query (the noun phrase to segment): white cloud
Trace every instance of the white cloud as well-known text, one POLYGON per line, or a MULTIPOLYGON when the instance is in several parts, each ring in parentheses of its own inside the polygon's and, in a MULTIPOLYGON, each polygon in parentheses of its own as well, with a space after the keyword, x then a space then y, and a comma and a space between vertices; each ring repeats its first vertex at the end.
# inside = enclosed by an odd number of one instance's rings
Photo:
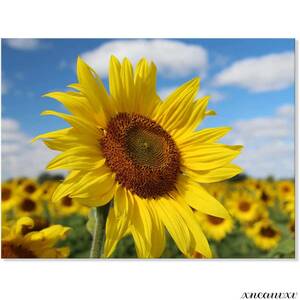
POLYGON ((227 97, 224 94, 216 90, 212 89, 200 89, 200 90, 197 96, 198 97, 200 98, 208 95, 211 96, 210 101, 213 103, 218 103, 224 100, 227 97))
POLYGON ((7 45, 12 48, 14 49, 28 51, 39 49, 41 46, 41 42, 37 39, 29 39, 31 38, 24 39, 20 38, 16 38, 14 39, 7 39, 5 40, 7 45))
POLYGON ((174 91, 177 87, 175 86, 171 87, 166 87, 162 88, 156 92, 158 93, 158 94, 161 99, 164 99, 174 91))
MULTIPOLYGON (((200 98, 208 95, 211 96, 210 101, 214 103, 216 103, 220 102, 225 99, 225 95, 222 93, 213 89, 200 89, 196 97, 196 98, 200 98)), ((168 87, 162 88, 158 91, 158 95, 163 99, 165 98, 172 93, 175 89, 179 87, 180 86, 174 86, 172 87, 168 87)))
POLYGON ((277 113, 280 116, 284 117, 288 117, 293 118, 294 111, 294 107, 289 104, 285 104, 278 108, 277 113))
POLYGON ((271 54, 263 56, 244 59, 237 61, 227 68, 217 74, 214 80, 214 84, 217 86, 222 86, 229 85, 242 87, 248 89, 253 92, 261 92, 281 90, 290 86, 294 81, 294 52, 284 52, 277 54, 271 54))
POLYGON ((6 79, 4 75, 2 75, 1 88, 1 94, 4 95, 8 94, 9 91, 11 87, 11 83, 10 81, 6 79))
POLYGON ((160 74, 172 77, 183 77, 191 74, 204 75, 207 68, 208 59, 206 50, 201 46, 186 44, 182 42, 171 40, 119 40, 105 43, 97 48, 82 54, 82 58, 95 69, 100 76, 105 77, 108 73, 108 67, 110 56, 114 55, 120 59, 127 57, 135 64, 143 57, 153 61, 156 65, 160 74))
POLYGON ((2 161, 2 178, 6 179, 10 177, 23 176, 27 176, 34 177, 45 171, 46 164, 58 153, 56 153, 47 149, 42 142, 30 143, 31 137, 27 136, 21 129, 19 124, 16 120, 9 118, 2 118, 2 147, 1 151, 2 161))
POLYGON ((242 144, 245 148, 236 162, 238 164, 245 169, 246 173, 258 177, 265 177, 272 174, 275 178, 294 177, 294 109, 292 105, 287 104, 279 107, 274 115, 270 117, 265 117, 255 118, 248 120, 237 121, 232 125, 233 131, 223 140, 231 144, 242 144))
POLYGON ((2 81, 1 94, 5 95, 6 93, 7 95, 8 87, 7 82, 3 80, 2 81))

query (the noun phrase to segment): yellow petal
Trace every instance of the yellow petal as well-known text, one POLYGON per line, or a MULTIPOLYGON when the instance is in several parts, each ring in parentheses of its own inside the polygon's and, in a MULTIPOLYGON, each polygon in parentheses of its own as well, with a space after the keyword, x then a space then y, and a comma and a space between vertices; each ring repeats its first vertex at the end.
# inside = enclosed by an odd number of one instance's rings
POLYGON ((126 191, 121 185, 117 185, 113 203, 114 203, 114 211, 116 218, 118 218, 128 214, 129 205, 128 201, 130 201, 126 195, 126 191))
POLYGON ((231 178, 241 173, 244 170, 239 167, 233 164, 228 164, 228 165, 218 168, 210 170, 204 171, 195 171, 187 169, 183 169, 184 174, 185 173, 195 181, 199 182, 200 183, 211 183, 223 181, 227 179, 231 178))
POLYGON ((122 101, 125 102, 126 112, 136 112, 136 105, 134 82, 133 74, 133 70, 132 66, 130 62, 127 58, 125 58, 122 63, 120 73, 122 85, 123 94, 124 98, 123 97, 122 101))
POLYGON ((192 146, 194 147, 198 145, 200 145, 204 143, 213 143, 217 141, 219 139, 227 134, 231 129, 230 127, 221 127, 219 128, 211 128, 203 129, 199 131, 186 135, 181 136, 183 137, 178 137, 176 140, 177 144, 181 151, 182 150, 189 150, 188 146, 192 146))
POLYGON ((185 201, 189 205, 195 209, 204 213, 218 217, 223 218, 230 218, 229 214, 222 204, 211 195, 199 184, 189 179, 185 176, 181 175, 177 183, 177 188, 181 196, 185 201))
POLYGON ((73 170, 80 169, 84 170, 95 169, 102 167, 104 165, 105 161, 100 150, 101 149, 86 147, 88 146, 78 146, 67 150, 62 153, 58 155, 53 159, 50 162, 47 166, 47 170, 62 169, 69 169, 73 170))
POLYGON ((165 233, 165 229, 155 210, 153 209, 152 205, 148 205, 149 212, 151 216, 152 222, 151 246, 151 257, 157 258, 161 256, 165 248, 166 242, 165 233))
POLYGON ((107 192, 100 193, 96 196, 91 197, 89 194, 82 194, 80 198, 78 197, 74 197, 74 200, 78 202, 83 205, 90 207, 96 207, 105 205, 111 201, 113 199, 115 191, 115 186, 113 181, 113 186, 111 186, 107 192))
POLYGON ((38 140, 39 139, 50 139, 60 137, 65 135, 73 128, 65 128, 63 129, 62 129, 54 131, 39 135, 32 139, 31 142, 34 142, 38 140))
POLYGON ((185 118, 184 122, 180 128, 171 132, 171 135, 176 139, 180 137, 180 136, 184 136, 186 132, 191 132, 195 130, 200 123, 201 123, 205 116, 205 113, 208 103, 210 96, 206 96, 202 98, 193 103, 193 105, 190 110, 190 114, 185 118))
POLYGON ((162 199, 149 200, 149 204, 152 205, 153 210, 156 210, 160 219, 167 229, 170 234, 174 240, 179 249, 182 253, 186 254, 190 253, 190 248, 192 242, 189 229, 185 221, 174 206, 174 200, 170 198, 160 198, 162 199))
POLYGON ((27 217, 23 217, 19 219, 18 219, 15 226, 14 230, 16 235, 23 235, 23 231, 24 227, 28 228, 32 228, 34 226, 34 222, 31 218, 27 217))
POLYGON ((69 195, 72 191, 74 187, 78 182, 83 175, 83 173, 79 171, 75 170, 77 171, 71 171, 67 176, 64 181, 60 184, 58 186, 55 190, 52 196, 52 201, 55 202, 59 201, 60 200, 64 197, 69 195))
POLYGON ((97 113, 103 114, 106 118, 106 124, 112 115, 112 109, 110 101, 104 86, 102 82, 94 70, 90 67, 78 56, 77 65, 77 75, 81 90, 87 97, 93 110, 97 113))
POLYGON ((214 116, 218 114, 213 110, 207 110, 205 113, 206 116, 214 116))
POLYGON ((156 66, 152 63, 149 65, 146 59, 141 59, 138 63, 136 67, 134 79, 135 87, 136 106, 137 112, 152 119, 152 115, 159 106, 161 102, 156 92, 156 66))
POLYGON ((128 230, 132 212, 133 212, 133 206, 132 208, 133 202, 131 196, 126 190, 123 196, 125 197, 124 202, 128 202, 128 208, 127 213, 123 214, 118 217, 116 217, 114 208, 110 208, 108 216, 106 223, 105 235, 104 254, 105 257, 110 257, 113 253, 118 243, 125 235, 128 230))
MULTIPOLYGON (((68 92, 51 92, 44 95, 42 96, 52 98, 63 104, 68 110, 68 111, 77 116, 83 118, 87 120, 92 120, 95 112, 91 106, 89 104, 88 100, 83 96, 78 93, 68 92)), ((98 119, 101 120, 105 120, 105 115, 100 115, 102 116, 98 119)), ((101 126, 105 126, 105 122, 101 122, 100 124, 101 126)))
POLYGON ((198 252, 202 254, 206 257, 211 257, 212 255, 208 242, 204 234, 201 229, 200 225, 197 221, 191 209, 179 198, 179 201, 174 201, 174 205, 180 214, 184 219, 191 232, 193 237, 195 241, 195 248, 190 250, 190 254, 195 253, 193 252, 198 252))
POLYGON ((111 56, 109 68, 109 85, 110 93, 113 98, 114 99, 117 106, 117 110, 120 111, 125 111, 124 103, 122 101, 124 97, 122 82, 120 74, 121 74, 121 65, 117 58, 115 56, 111 56))
POLYGON ((193 170, 197 170, 203 171, 218 168, 228 164, 230 162, 239 154, 242 147, 240 146, 229 146, 218 144, 205 144, 201 145, 197 145, 196 147, 191 146, 185 151, 181 153, 182 162, 183 166, 189 169, 193 170))
POLYGON ((71 193, 71 197, 75 197, 82 198, 84 194, 85 195, 87 194, 91 197, 99 195, 99 196, 104 193, 108 192, 110 188, 114 185, 115 179, 115 175, 113 174, 109 171, 99 171, 94 174, 94 172, 89 173, 85 176, 81 178, 79 182, 77 184, 77 188, 72 191, 71 193))
POLYGON ((74 183, 72 187, 68 189, 71 190, 70 195, 72 198, 76 198, 81 203, 85 204, 90 207, 92 202, 96 206, 101 206, 112 198, 115 191, 115 174, 110 171, 111 170, 104 166, 103 167, 95 171, 82 174, 78 181, 79 182, 74 183))
POLYGON ((135 200, 134 203, 134 211, 131 220, 131 226, 130 230, 132 234, 135 244, 138 258, 151 258, 151 242, 152 222, 148 207, 147 200, 139 198, 138 196, 134 195, 135 200))
POLYGON ((86 134, 89 134, 97 139, 99 135, 99 131, 95 125, 80 118, 75 116, 57 112, 55 111, 48 110, 42 112, 41 115, 52 115, 61 118, 78 130, 86 134))
POLYGON ((196 78, 189 81, 178 88, 170 95, 166 99, 161 105, 161 106, 157 112, 157 116, 155 118, 156 121, 162 125, 164 129, 172 130, 178 124, 174 124, 174 120, 178 121, 182 113, 182 109, 191 105, 197 92, 198 92, 200 79, 196 78), (172 126, 173 123, 173 128, 172 126))

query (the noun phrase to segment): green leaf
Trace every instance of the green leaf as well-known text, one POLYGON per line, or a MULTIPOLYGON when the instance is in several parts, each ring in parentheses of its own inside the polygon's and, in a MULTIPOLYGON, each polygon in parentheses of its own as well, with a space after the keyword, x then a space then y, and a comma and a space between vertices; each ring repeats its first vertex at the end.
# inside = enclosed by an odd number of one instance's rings
POLYGON ((290 258, 294 258, 295 256, 295 240, 291 238, 290 238, 283 240, 279 243, 277 247, 268 253, 266 257, 273 257, 290 258))

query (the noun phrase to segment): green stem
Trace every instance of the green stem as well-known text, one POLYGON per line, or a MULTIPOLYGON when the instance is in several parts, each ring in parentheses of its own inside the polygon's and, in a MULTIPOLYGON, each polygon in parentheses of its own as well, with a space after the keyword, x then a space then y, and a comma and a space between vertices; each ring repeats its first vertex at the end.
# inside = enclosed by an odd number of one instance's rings
POLYGON ((96 207, 95 212, 95 220, 93 236, 92 244, 90 254, 90 258, 99 258, 102 256, 104 247, 105 236, 105 232, 106 220, 108 215, 110 204, 111 203, 108 204, 100 207, 96 207))

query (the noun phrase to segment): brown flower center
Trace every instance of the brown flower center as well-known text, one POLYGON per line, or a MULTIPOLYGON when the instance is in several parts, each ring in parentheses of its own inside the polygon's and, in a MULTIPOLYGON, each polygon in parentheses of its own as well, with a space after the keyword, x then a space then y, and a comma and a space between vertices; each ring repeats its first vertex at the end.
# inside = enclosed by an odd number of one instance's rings
POLYGON ((11 197, 11 189, 4 187, 2 187, 1 192, 1 199, 2 201, 6 201, 10 199, 9 198, 11 197))
POLYGON ((22 235, 26 235, 27 233, 35 231, 39 231, 48 227, 50 224, 48 220, 42 217, 36 216, 32 217, 31 217, 34 221, 34 225, 33 227, 24 225, 22 227, 22 235))
POLYGON ((7 241, 3 241, 1 245, 1 254, 2 258, 36 258, 35 254, 31 251, 25 248, 20 245, 15 245, 12 243, 7 241))
POLYGON ((25 191, 30 194, 34 193, 36 190, 36 186, 32 184, 27 184, 29 185, 25 186, 25 191))
POLYGON ((28 198, 27 198, 23 199, 23 200, 21 204, 21 208, 23 211, 30 212, 34 211, 36 207, 36 203, 32 200, 28 198))
POLYGON ((178 150, 175 143, 170 135, 159 125, 146 117, 136 114, 120 113, 110 120, 107 128, 106 135, 102 138, 101 143, 102 148, 107 164, 116 175, 116 180, 124 187, 143 198, 155 198, 166 194, 174 189, 180 165, 180 158, 178 150))
POLYGON ((20 178, 16 181, 17 185, 19 185, 23 184, 23 182, 27 179, 25 178, 20 178))
POLYGON ((290 192, 291 188, 290 190, 290 186, 286 185, 284 185, 282 189, 284 193, 286 193, 290 192))
POLYGON ((268 227, 262 227, 260 231, 260 234, 265 237, 270 238, 271 238, 275 237, 277 233, 271 226, 266 226, 268 227))
POLYGON ((260 183, 256 183, 255 186, 256 189, 260 189, 261 188, 261 184, 260 183))
POLYGON ((72 198, 68 197, 70 196, 66 196, 64 197, 63 197, 62 201, 62 205, 65 206, 69 207, 72 206, 73 203, 72 198))
POLYGON ((268 202, 269 198, 269 195, 264 191, 263 191, 261 196, 261 200, 264 202, 268 202))
POLYGON ((224 219, 217 217, 209 215, 207 216, 210 223, 214 225, 218 225, 224 222, 224 219))
POLYGON ((241 201, 239 204, 239 209, 244 212, 248 211, 249 210, 251 206, 249 202, 245 201, 241 201))
POLYGON ((194 252, 194 255, 193 253, 192 258, 195 258, 200 259, 205 258, 204 255, 198 252, 194 252))

